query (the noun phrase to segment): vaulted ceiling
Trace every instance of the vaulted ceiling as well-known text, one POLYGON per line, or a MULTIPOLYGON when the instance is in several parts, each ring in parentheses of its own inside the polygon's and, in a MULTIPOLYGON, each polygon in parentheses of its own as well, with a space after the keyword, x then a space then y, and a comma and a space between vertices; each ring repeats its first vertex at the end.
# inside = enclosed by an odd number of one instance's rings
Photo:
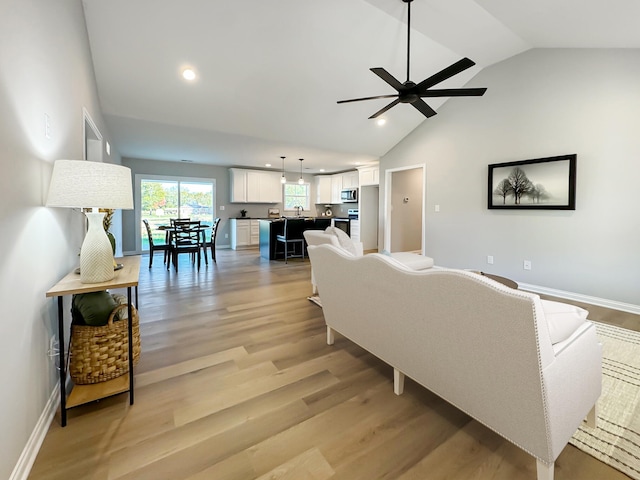
MULTIPOLYGON (((383 67, 403 82, 406 78, 406 34, 407 4, 398 0, 83 0, 99 95, 109 129, 121 154, 127 157, 255 167, 281 166, 279 156, 286 156, 293 170, 300 157, 310 172, 343 170, 378 159, 426 119, 411 106, 401 104, 386 112, 384 127, 367 118, 388 103, 387 99, 337 105, 336 100, 396 93, 368 68, 383 67), (188 66, 198 74, 194 82, 186 82, 180 74, 188 66)), ((640 48, 640 31, 635 24, 640 16, 640 2, 633 0, 541 0, 521 2, 510 0, 414 0, 411 5, 411 79, 416 83, 465 56, 473 59, 478 65, 438 85, 442 87, 483 87, 472 79, 482 69, 532 48, 640 48)), ((482 102, 483 97, 446 99, 451 102, 482 102)), ((445 99, 429 99, 428 104, 438 111, 445 99)))

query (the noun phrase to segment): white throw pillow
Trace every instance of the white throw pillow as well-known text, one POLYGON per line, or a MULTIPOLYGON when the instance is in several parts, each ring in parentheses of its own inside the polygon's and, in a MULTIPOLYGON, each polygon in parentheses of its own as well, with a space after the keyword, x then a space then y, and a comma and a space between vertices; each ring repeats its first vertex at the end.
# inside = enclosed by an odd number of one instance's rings
POLYGON ((335 235, 341 247, 354 256, 357 256, 357 251, 355 246, 351 238, 341 229, 329 226, 324 232, 335 235))
POLYGON ((548 326, 552 344, 558 343, 570 337, 576 329, 586 321, 588 311, 576 306, 559 302, 545 300, 541 300, 543 309, 548 326))

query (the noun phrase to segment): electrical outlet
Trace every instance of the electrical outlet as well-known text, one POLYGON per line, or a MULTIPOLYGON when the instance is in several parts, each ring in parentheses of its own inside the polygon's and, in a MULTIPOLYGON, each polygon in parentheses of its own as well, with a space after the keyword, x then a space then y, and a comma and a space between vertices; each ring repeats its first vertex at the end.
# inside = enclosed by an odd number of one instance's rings
POLYGON ((225 239, 228 239, 228 234, 225 234, 225 239))
POLYGON ((223 205, 222 205, 219 207, 220 211, 224 211, 225 210, 225 206, 223 205))
POLYGON ((487 264, 494 264, 494 257, 492 255, 488 255, 487 258, 487 264))
POLYGON ((434 211, 436 212, 440 212, 440 205, 435 205, 434 207, 434 211))
POLYGON ((531 270, 532 268, 532 262, 528 260, 524 260, 523 265, 523 269, 526 270, 531 270))

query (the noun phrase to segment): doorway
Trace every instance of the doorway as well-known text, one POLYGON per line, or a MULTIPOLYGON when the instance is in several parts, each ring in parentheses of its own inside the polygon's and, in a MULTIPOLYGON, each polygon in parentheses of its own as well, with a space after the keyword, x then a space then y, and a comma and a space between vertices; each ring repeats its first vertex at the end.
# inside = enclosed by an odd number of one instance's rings
POLYGON ((102 154, 102 136, 95 123, 86 108, 83 108, 83 134, 84 140, 83 151, 84 159, 90 161, 101 162, 103 161, 102 154))
POLYGON ((424 165, 418 165, 386 170, 385 175, 385 211, 384 234, 384 249, 389 252, 412 251, 418 251, 424 254, 425 248, 424 244, 425 230, 424 218, 426 197, 425 193, 426 177, 424 165))

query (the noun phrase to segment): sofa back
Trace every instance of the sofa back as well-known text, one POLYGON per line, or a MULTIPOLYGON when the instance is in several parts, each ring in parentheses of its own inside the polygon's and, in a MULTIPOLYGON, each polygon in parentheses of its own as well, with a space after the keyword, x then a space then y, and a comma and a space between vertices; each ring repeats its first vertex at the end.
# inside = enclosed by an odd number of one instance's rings
POLYGON ((323 306, 323 312, 327 325, 372 353, 379 358, 539 458, 550 458, 545 413, 545 402, 541 370, 553 361, 553 352, 538 296, 508 288, 483 276, 468 271, 435 269, 413 271, 385 255, 371 254, 361 257, 347 256, 334 246, 322 245, 308 249, 323 306))

